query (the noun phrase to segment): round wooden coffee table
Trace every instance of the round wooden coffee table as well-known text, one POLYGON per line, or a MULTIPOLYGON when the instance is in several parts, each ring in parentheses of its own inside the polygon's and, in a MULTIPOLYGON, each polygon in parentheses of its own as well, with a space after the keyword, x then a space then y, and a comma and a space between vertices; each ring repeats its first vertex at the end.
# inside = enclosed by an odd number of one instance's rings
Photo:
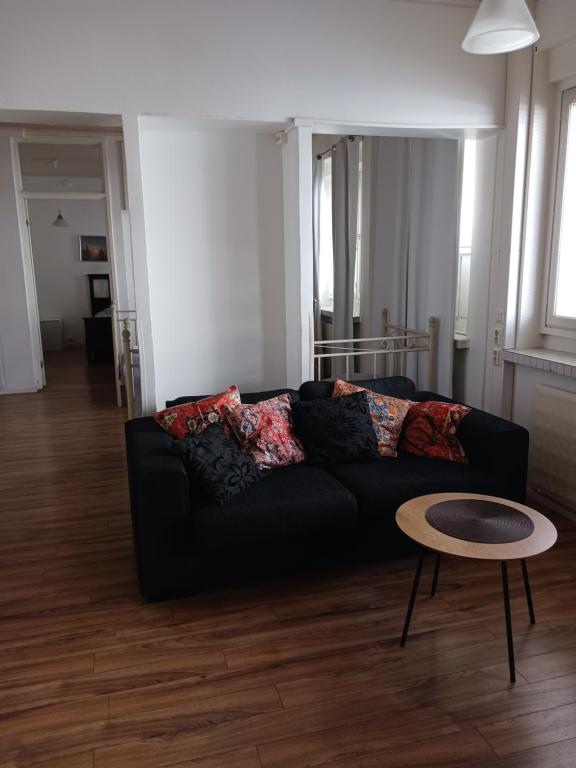
MULTIPOLYGON (((501 498, 476 494, 453 493, 423 495, 403 504, 396 513, 396 522, 404 533, 422 546, 418 561, 401 639, 401 647, 405 646, 426 552, 431 549, 436 555, 431 594, 435 595, 437 586, 441 554, 468 558, 500 561, 505 612, 510 680, 515 683, 514 653, 508 579, 508 560, 520 560, 530 620, 534 625, 535 617, 529 581, 526 559, 552 548, 557 538, 556 528, 544 515, 524 505, 501 498), (457 502, 463 503, 463 517, 470 517, 472 526, 465 538, 447 534, 438 528, 438 510, 442 510, 442 502, 452 502, 443 509, 455 508, 457 502), (506 511, 503 507, 508 508, 524 526, 523 538, 502 543, 494 543, 493 539, 504 538, 515 534, 505 529, 504 515, 499 526, 499 514, 506 511), (470 510, 486 509, 486 514, 475 514, 470 510), (436 514, 435 518, 431 516, 431 511, 436 514)), ((460 530, 458 515, 453 513, 452 530, 460 530)))

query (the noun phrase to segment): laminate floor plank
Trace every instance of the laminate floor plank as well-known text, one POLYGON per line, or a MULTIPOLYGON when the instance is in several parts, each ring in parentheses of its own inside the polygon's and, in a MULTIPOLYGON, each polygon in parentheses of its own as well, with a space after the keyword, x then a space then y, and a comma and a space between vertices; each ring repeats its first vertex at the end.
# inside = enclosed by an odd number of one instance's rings
POLYGON ((132 542, 123 430, 125 411, 116 407, 112 369, 104 365, 88 366, 78 351, 46 355, 48 388, 36 394, 2 396, 0 404, 0 768, 434 768, 576 768, 576 523, 555 515, 560 535, 556 548, 529 562, 538 625, 529 625, 520 569, 512 566, 510 576, 517 669, 517 685, 509 684, 499 572, 495 564, 444 558, 437 597, 429 598, 433 558, 427 559, 407 647, 401 649, 398 642, 415 567, 415 557, 318 569, 258 582, 247 582, 165 603, 145 604, 138 593, 132 542))

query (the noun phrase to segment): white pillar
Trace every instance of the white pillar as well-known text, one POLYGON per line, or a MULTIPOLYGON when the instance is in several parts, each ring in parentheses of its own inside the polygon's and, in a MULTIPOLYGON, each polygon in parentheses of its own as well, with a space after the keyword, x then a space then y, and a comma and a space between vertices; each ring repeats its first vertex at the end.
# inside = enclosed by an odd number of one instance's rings
POLYGON ((286 133, 282 150, 283 170, 284 225, 285 281, 287 373, 287 386, 297 388, 302 382, 313 378, 311 339, 310 330, 313 319, 313 244, 312 221, 312 128, 308 126, 295 126, 286 133))

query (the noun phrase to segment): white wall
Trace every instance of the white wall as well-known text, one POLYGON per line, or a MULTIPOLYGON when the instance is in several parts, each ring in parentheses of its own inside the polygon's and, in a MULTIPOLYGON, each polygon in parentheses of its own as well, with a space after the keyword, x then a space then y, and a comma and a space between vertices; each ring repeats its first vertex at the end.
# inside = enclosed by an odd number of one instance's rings
POLYGON ((399 124, 458 125, 499 124, 503 116, 505 57, 468 56, 460 49, 461 42, 474 14, 474 8, 377 0, 202 0, 101 0, 95 2, 28 0, 3 0, 0 30, 0 108, 64 110, 111 113, 200 115, 278 121, 294 116, 399 124))
POLYGON ((284 307, 281 152, 271 135, 239 132, 205 132, 175 129, 158 122, 158 128, 142 128, 140 140, 153 341, 155 355, 157 406, 179 395, 212 393, 235 383, 244 391, 284 385, 286 377, 286 341, 284 307))
POLYGON ((105 203, 101 200, 52 200, 34 199, 28 201, 28 207, 40 319, 59 317, 63 320, 64 344, 72 346, 84 343, 84 328, 82 318, 91 316, 89 293, 88 274, 109 274, 109 262, 80 262, 78 235, 106 235, 107 229, 105 203), (70 226, 66 228, 51 226, 59 207, 70 226))
MULTIPOLYGON (((153 349, 152 316, 161 317, 163 304, 151 305, 152 273, 158 273, 162 248, 151 258, 146 255, 137 120, 141 113, 283 122, 296 115, 328 122, 401 126, 463 127, 502 124, 506 57, 475 57, 463 53, 460 46, 475 9, 451 5, 373 0, 223 0, 101 0, 97 3, 74 0, 27 0, 3 0, 0 30, 0 110, 38 110, 122 114, 126 142, 127 185, 132 221, 132 234, 145 408, 154 404, 154 368, 162 362, 164 352, 153 349)), ((18 324, 26 323, 21 303, 18 324)))
POLYGON ((23 263, 17 214, 17 204, 14 186, 10 138, 17 134, 7 131, 0 131, 0 223, 0 368, 3 372, 0 391, 32 391, 41 386, 41 382, 36 380, 33 363, 32 340, 33 329, 29 325, 23 263))

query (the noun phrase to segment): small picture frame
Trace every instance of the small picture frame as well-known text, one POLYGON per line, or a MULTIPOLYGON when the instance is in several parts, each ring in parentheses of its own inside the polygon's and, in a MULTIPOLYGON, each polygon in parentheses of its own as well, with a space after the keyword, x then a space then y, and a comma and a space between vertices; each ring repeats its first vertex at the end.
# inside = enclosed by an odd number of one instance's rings
POLYGON ((108 262, 108 257, 107 240, 106 236, 95 236, 79 235, 80 262, 108 262))

